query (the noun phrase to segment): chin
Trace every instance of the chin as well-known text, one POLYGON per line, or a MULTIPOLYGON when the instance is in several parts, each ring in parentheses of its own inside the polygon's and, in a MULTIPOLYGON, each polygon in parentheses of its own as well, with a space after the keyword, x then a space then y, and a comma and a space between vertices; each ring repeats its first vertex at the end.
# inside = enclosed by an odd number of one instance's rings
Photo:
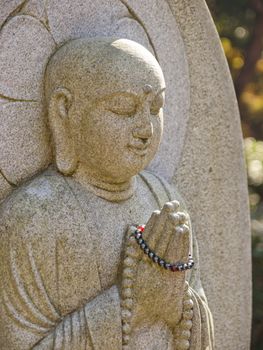
POLYGON ((140 161, 134 162, 128 166, 122 168, 121 174, 119 172, 119 178, 121 176, 124 180, 125 181, 126 181, 133 177, 137 175, 147 167, 151 160, 147 159, 140 159, 140 161))
POLYGON ((148 166, 152 159, 155 153, 153 152, 148 152, 148 154, 142 155, 138 155, 131 152, 127 153, 123 151, 123 156, 120 160, 120 157, 113 158, 115 161, 111 165, 108 174, 111 174, 111 178, 117 183, 125 182, 129 181, 132 177, 137 175, 148 166))

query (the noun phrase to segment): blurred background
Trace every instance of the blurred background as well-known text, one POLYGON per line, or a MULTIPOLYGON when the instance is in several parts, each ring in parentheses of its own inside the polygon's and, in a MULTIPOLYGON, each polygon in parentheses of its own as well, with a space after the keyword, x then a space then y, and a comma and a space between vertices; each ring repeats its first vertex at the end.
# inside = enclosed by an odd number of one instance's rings
POLYGON ((233 79, 240 110, 248 178, 248 182, 252 227, 253 281, 253 317, 251 350, 263 350, 263 0, 206 0, 215 22, 229 66, 233 79))

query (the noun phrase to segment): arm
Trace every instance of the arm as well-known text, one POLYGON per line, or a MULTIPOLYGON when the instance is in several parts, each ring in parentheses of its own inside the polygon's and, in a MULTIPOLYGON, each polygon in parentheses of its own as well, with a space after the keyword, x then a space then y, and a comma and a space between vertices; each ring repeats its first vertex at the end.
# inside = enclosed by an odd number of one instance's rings
POLYGON ((36 350, 53 349, 85 350, 98 349, 121 349, 121 332, 120 305, 118 291, 116 286, 114 286, 98 296, 88 303, 82 308, 64 317, 49 334, 39 341, 32 349, 36 350))
MULTIPOLYGON (((74 202, 70 202, 70 198, 62 186, 58 199, 42 196, 41 184, 34 188, 30 187, 26 192, 20 192, 8 200, 0 208, 0 350, 9 350, 51 349, 56 350, 83 350, 107 348, 112 349, 121 349, 121 329, 119 297, 117 287, 113 286, 109 290, 101 291, 91 238, 86 230, 85 221, 79 217, 78 208, 74 209, 74 202), (38 197, 32 197, 36 192, 38 197), (69 216, 65 213, 68 208, 69 216), (71 236, 73 241, 68 241, 71 236), (70 203, 70 208, 66 207, 70 203)), ((44 184, 50 191, 50 183, 44 184)))
MULTIPOLYGON (((191 331, 188 340, 192 346, 189 348, 196 350, 201 350, 203 349, 210 350, 214 349, 214 330, 213 319, 202 285, 200 277, 199 256, 198 243, 191 226, 190 217, 188 220, 191 230, 192 253, 195 263, 194 268, 188 272, 186 277, 188 289, 185 293, 184 303, 187 306, 183 308, 182 316, 181 320, 174 330, 174 341, 177 347, 183 347, 187 340, 186 339, 187 332, 191 331)), ((185 206, 184 208, 186 213, 185 206)))
MULTIPOLYGON (((195 265, 193 269, 187 273, 186 278, 188 287, 188 291, 185 296, 185 300, 188 298, 192 300, 192 308, 193 318, 191 319, 192 325, 190 329, 191 334, 190 339, 191 349, 200 350, 207 349, 205 350, 210 350, 214 349, 214 327, 212 314, 209 308, 206 296, 201 282, 200 273, 198 244, 194 230, 191 224, 191 220, 188 214, 188 221, 190 228, 190 237, 192 253, 195 263, 195 265)), ((184 317, 184 310, 183 310, 181 322, 177 326, 174 333, 175 344, 180 342, 184 343, 185 339, 185 331, 189 330, 189 328, 184 321, 189 319, 189 311, 184 317)), ((179 200, 185 213, 187 213, 187 208, 182 198, 175 187, 167 185, 166 189, 170 196, 179 200)))
MULTIPOLYGON (((120 307, 119 296, 117 286, 113 287, 99 295, 78 310, 58 319, 55 322, 47 319, 45 326, 43 321, 30 319, 28 315, 30 311, 28 309, 34 306, 34 302, 30 305, 24 305, 24 314, 19 309, 19 300, 16 306, 12 304, 10 298, 6 298, 1 304, 4 308, 1 312, 0 316, 1 320, 1 349, 4 350, 46 350, 50 349, 61 350, 72 350, 121 349, 121 330, 120 307)), ((47 317, 42 315, 43 319, 47 317)))
MULTIPOLYGON (((183 349, 213 350, 213 328, 211 315, 200 283, 198 266, 191 277, 197 282, 190 285, 187 281, 189 277, 183 271, 173 273, 151 263, 148 257, 143 256, 133 236, 127 239, 126 257, 124 261, 123 282, 123 288, 122 295, 127 298, 123 300, 124 312, 123 312, 125 328, 123 330, 125 335, 124 341, 128 344, 136 329, 143 327, 143 324, 150 324, 150 320, 163 320, 173 331, 175 348, 183 349), (133 301, 130 307, 130 300, 133 301)), ((154 251, 161 252, 162 257, 165 251, 165 261, 185 261, 188 256, 191 238, 191 230, 187 229, 187 225, 182 224, 183 217, 187 218, 187 215, 177 211, 177 202, 167 202, 161 212, 155 212, 146 225, 143 237, 150 247, 154 247, 154 242, 158 242, 154 251), (178 224, 178 217, 181 218, 178 224)), ((193 252, 196 262, 198 258, 194 247, 193 252)), ((189 217, 186 222, 190 224, 189 217)))
MULTIPOLYGON (((52 270, 48 281, 47 276, 43 279, 33 255, 32 249, 26 249, 27 244, 17 240, 10 247, 2 230, 0 249, 0 346, 1 350, 20 350, 39 349, 70 350, 121 349, 121 333, 120 304, 118 290, 116 285, 99 294, 77 310, 63 315, 47 290, 47 286, 52 278, 52 270)), ((56 284, 55 280, 50 283, 56 284)))
MULTIPOLYGON (((176 348, 186 348, 202 350, 205 349, 210 350, 214 348, 213 339, 213 322, 212 318, 201 282, 200 276, 198 247, 194 231, 191 226, 190 218, 188 216, 188 224, 190 228, 190 247, 195 263, 193 270, 187 272, 185 278, 186 283, 185 284, 185 291, 182 283, 180 289, 182 293, 183 301, 183 306, 180 312, 179 318, 176 323, 172 322, 172 327, 174 330, 174 341, 176 348), (182 341, 182 344, 179 346, 178 342, 182 341), (189 340, 190 344, 187 343, 189 340)), ((160 206, 164 205, 167 201, 179 200, 182 211, 187 212, 185 204, 177 190, 173 184, 168 184, 167 182, 156 175, 148 172, 144 172, 141 175, 144 180, 148 185, 151 191, 155 193, 160 202, 160 206)), ((172 253, 178 250, 182 242, 177 238, 174 243, 171 243, 172 253)), ((170 313, 172 303, 169 301, 170 313)), ((176 289, 177 283, 174 289, 173 289, 176 294, 176 289)), ((168 286, 165 290, 169 290, 168 286)), ((176 300, 179 300, 176 295, 176 300)))

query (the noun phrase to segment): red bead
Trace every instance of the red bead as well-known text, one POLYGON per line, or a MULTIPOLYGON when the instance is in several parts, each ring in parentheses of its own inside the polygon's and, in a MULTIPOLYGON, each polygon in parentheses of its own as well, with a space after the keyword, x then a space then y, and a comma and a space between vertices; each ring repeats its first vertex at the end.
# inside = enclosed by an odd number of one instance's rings
POLYGON ((171 271, 175 272, 178 271, 178 267, 175 265, 171 265, 171 271))
POLYGON ((137 229, 142 232, 144 232, 145 226, 146 225, 140 225, 142 226, 138 226, 137 229))

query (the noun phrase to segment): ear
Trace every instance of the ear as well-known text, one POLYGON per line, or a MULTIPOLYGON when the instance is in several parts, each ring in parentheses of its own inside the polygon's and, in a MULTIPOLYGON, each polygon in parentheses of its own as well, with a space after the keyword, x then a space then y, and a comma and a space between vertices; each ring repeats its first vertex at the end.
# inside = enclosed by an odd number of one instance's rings
POLYGON ((73 173, 76 169, 77 165, 77 160, 74 141, 70 124, 69 117, 69 113, 72 103, 72 95, 68 89, 64 88, 57 88, 52 94, 50 98, 48 114, 49 122, 53 138, 54 145, 55 149, 55 159, 58 170, 65 175, 69 175, 73 173))

